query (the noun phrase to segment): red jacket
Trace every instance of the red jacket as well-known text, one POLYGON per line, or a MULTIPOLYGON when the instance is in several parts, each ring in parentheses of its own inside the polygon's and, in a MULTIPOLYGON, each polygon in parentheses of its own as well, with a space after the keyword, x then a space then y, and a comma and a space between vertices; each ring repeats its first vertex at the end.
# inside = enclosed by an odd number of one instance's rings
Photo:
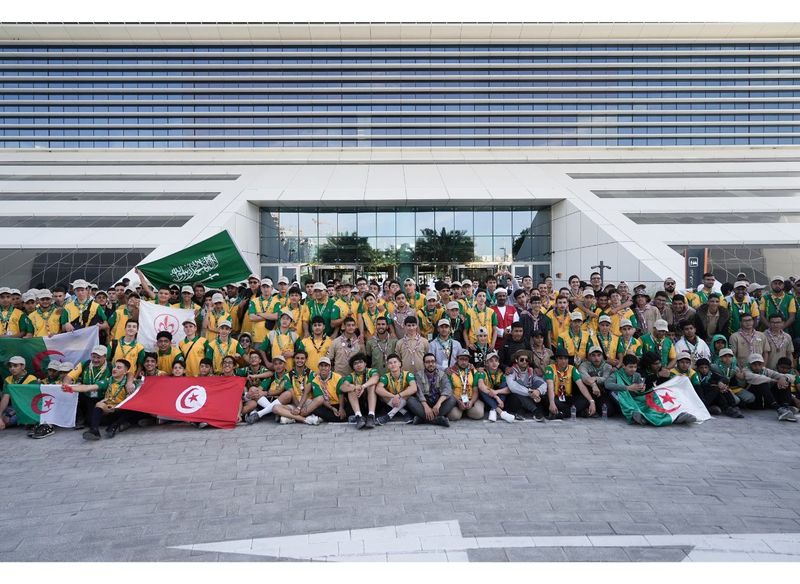
MULTIPOLYGON (((508 304, 506 304, 505 316, 503 317, 498 307, 494 305, 493 309, 496 314, 498 325, 498 334, 495 346, 495 349, 499 349, 503 347, 506 336, 500 336, 499 329, 505 329, 511 326, 515 319, 517 313, 515 307, 508 304)), ((509 333, 505 333, 507 336, 509 333)))

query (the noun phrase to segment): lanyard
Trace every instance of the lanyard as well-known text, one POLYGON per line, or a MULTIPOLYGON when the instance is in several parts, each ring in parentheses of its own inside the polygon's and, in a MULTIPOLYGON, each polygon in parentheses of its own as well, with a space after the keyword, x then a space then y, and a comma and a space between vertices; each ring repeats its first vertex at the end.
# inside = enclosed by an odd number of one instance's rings
POLYGON ((391 393, 398 395, 404 388, 404 374, 401 370, 400 374, 399 379, 395 379, 391 373, 388 374, 389 388, 391 393))

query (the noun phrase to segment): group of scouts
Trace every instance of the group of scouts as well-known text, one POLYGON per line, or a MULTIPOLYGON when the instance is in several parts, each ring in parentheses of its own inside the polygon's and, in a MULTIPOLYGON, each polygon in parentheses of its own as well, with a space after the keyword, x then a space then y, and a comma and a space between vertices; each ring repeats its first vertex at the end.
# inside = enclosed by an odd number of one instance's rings
MULTIPOLYGON (((512 422, 530 417, 537 421, 622 414, 632 423, 655 423, 630 399, 675 376, 686 376, 711 414, 743 418, 742 408, 774 409, 780 421, 797 421, 796 347, 800 340, 800 324, 795 320, 800 281, 775 276, 766 288, 739 276, 733 284, 720 282, 707 273, 698 289, 677 293, 675 280, 668 278, 652 298, 644 285, 603 285, 600 273, 592 273, 587 283, 572 275, 567 286, 556 291, 549 276, 535 286, 529 275, 519 281, 503 270, 481 282, 438 280, 429 288, 412 280, 376 282, 367 280, 291 283, 284 277, 276 282, 254 275, 218 290, 200 284, 152 288, 141 273, 138 287, 123 280, 106 291, 79 279, 67 289, 21 291, 0 287, 0 336, 45 337, 94 325, 99 326, 101 342, 83 364, 50 360, 44 378, 36 379, 22 355, 10 358, 5 383, 67 384, 78 393, 78 424, 87 440, 100 440, 100 426, 105 423, 107 438, 131 427, 161 422, 151 416, 118 411, 116 407, 149 376, 241 376, 247 379, 239 421, 252 425, 269 415, 281 423, 351 422, 359 431, 402 419, 405 423, 447 425, 462 418, 512 422), (144 302, 193 310, 194 316, 181 323, 186 337, 175 345, 169 332, 158 333, 156 350, 148 352, 137 339, 139 303, 144 302)), ((0 429, 15 425, 16 417, 7 392, 0 399, 0 429)), ((42 424, 27 429, 33 439, 53 435, 53 426, 42 424)), ((684 413, 671 423, 693 423, 694 417, 684 413)))

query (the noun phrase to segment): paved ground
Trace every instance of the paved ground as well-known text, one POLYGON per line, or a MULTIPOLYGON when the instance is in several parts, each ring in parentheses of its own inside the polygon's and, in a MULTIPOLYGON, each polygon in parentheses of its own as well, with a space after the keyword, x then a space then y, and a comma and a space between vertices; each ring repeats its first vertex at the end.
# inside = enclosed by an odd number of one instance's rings
MULTIPOLYGON (((3 462, 0 474, 0 561, 65 560, 167 560, 196 561, 273 560, 277 557, 174 548, 200 543, 294 535, 433 522, 447 522, 465 538, 479 538, 483 543, 449 558, 476 561, 682 561, 693 548, 680 538, 637 538, 606 540, 605 548, 574 544, 586 538, 548 539, 557 536, 736 534, 800 534, 800 424, 778 423, 771 412, 755 412, 743 420, 720 418, 695 427, 646 428, 626 425, 620 420, 514 424, 462 421, 448 429, 397 424, 358 433, 350 425, 280 426, 270 420, 229 431, 176 426, 135 429, 99 443, 84 443, 78 431, 60 430, 51 438, 33 442, 18 429, 0 433, 3 462), (546 547, 525 544, 535 540, 549 542, 546 547)), ((729 559, 759 559, 742 551, 729 559)))

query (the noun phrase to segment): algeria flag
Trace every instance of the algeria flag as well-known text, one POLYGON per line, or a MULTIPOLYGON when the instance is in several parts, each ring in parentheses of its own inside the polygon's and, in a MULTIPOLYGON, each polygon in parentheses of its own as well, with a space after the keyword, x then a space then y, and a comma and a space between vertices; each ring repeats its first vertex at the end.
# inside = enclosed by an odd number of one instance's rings
POLYGON ((78 400, 78 393, 63 389, 61 385, 17 384, 10 384, 5 388, 11 397, 12 403, 16 411, 18 423, 22 425, 33 424, 48 424, 68 428, 74 427, 78 400))
POLYGON ((74 364, 90 359, 92 349, 99 344, 98 326, 92 326, 70 332, 58 334, 51 337, 32 337, 28 338, 0 337, 0 370, 4 377, 8 375, 7 362, 12 356, 23 356, 26 360, 26 370, 38 378, 44 377, 49 363, 51 359, 58 361, 68 361, 74 364))
POLYGON ((672 424, 676 417, 682 413, 692 414, 699 423, 712 418, 697 394, 688 378, 684 376, 676 376, 642 394, 623 391, 617 393, 618 401, 622 412, 629 420, 635 411, 639 411, 650 424, 657 426, 664 426, 672 424))

